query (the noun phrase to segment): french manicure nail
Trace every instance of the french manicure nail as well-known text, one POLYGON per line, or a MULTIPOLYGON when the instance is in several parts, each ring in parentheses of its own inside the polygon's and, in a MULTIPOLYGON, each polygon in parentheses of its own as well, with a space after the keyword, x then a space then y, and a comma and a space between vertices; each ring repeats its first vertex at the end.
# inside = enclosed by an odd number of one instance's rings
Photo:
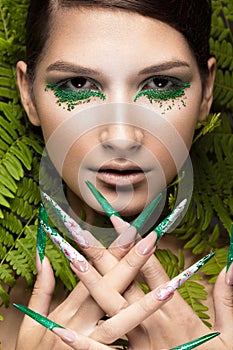
POLYGON ((57 335, 63 340, 68 343, 72 343, 76 340, 77 336, 76 336, 75 332, 71 331, 73 330, 62 328, 55 328, 53 329, 53 333, 55 333, 57 335))
POLYGON ((13 303, 15 304, 12 305, 30 317, 34 320, 42 325, 46 328, 52 331, 55 327, 58 328, 65 328, 61 326, 45 317, 34 311, 30 309, 25 306, 18 304, 13 303))
POLYGON ((171 280, 156 288, 154 292, 154 296, 158 299, 160 297, 162 298, 158 300, 164 300, 168 298, 171 294, 173 289, 173 292, 181 286, 202 267, 212 258, 215 253, 213 252, 204 257, 194 264, 178 275, 171 280))
POLYGON ((214 338, 220 334, 219 332, 214 332, 201 337, 194 340, 186 343, 182 345, 169 349, 171 350, 189 350, 193 349, 206 342, 214 338))
MULTIPOLYGON (((46 234, 41 226, 40 221, 43 220, 46 224, 48 221, 48 215, 43 205, 44 204, 40 204, 39 210, 38 221, 38 227, 37 234, 36 247, 39 255, 40 261, 40 263, 42 263, 45 255, 46 241, 46 234)), ((39 265, 39 261, 37 261, 37 265, 38 269, 40 269, 39 265)))
POLYGON ((161 238, 171 227, 182 213, 184 211, 187 201, 187 199, 184 199, 183 201, 179 203, 177 207, 163 220, 159 225, 155 227, 153 231, 155 231, 157 234, 157 238, 156 245, 158 242, 161 238))
POLYGON ((142 212, 131 224, 132 226, 136 227, 137 231, 140 231, 142 227, 143 227, 145 223, 158 205, 162 197, 162 196, 161 192, 142 212))
POLYGON ((48 234, 51 239, 55 244, 64 254, 79 271, 84 272, 88 270, 89 269, 89 265, 86 259, 63 238, 56 230, 49 225, 46 225, 41 219, 41 225, 46 233, 47 234, 48 234))
POLYGON ((155 248, 156 236, 155 232, 152 231, 150 234, 143 239, 137 244, 136 249, 139 255, 146 255, 152 252, 155 248))
POLYGON ((86 183, 88 187, 98 202, 100 204, 107 215, 109 217, 111 217, 113 215, 118 216, 120 217, 119 213, 114 209, 106 199, 95 187, 90 181, 86 181, 86 183))

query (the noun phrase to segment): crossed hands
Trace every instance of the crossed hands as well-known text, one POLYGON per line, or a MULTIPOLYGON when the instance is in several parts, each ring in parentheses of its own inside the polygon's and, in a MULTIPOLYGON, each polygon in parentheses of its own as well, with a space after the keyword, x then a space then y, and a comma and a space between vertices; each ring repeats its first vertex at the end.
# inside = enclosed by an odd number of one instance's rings
MULTIPOLYGON (((29 308, 66 328, 54 327, 51 332, 27 316, 24 319, 19 333, 16 350, 64 350, 68 349, 85 350, 106 350, 118 347, 111 344, 120 338, 128 339, 128 350, 164 350, 176 346, 175 349, 192 349, 193 347, 177 347, 178 345, 202 336, 210 332, 209 328, 199 319, 192 309, 168 282, 169 278, 154 255, 155 245, 157 238, 156 232, 152 231, 146 238, 137 241, 136 245, 119 243, 127 232, 127 237, 135 235, 135 228, 120 219, 116 218, 113 222, 114 227, 120 236, 107 250, 87 231, 81 232, 85 237, 89 237, 93 244, 82 248, 85 254, 93 262, 93 266, 79 254, 71 257, 71 268, 80 281, 64 302, 51 313, 49 312, 55 284, 52 268, 46 256, 42 264, 37 253, 37 265, 38 275, 30 301, 29 308), (135 281, 139 273, 152 292, 145 295, 135 281)), ((215 323, 212 331, 221 332, 219 336, 204 344, 200 349, 211 350, 233 350, 233 286, 226 283, 226 268, 219 275, 215 285, 213 294, 215 311, 215 323)), ((232 267, 228 272, 228 279, 233 280, 232 267)))

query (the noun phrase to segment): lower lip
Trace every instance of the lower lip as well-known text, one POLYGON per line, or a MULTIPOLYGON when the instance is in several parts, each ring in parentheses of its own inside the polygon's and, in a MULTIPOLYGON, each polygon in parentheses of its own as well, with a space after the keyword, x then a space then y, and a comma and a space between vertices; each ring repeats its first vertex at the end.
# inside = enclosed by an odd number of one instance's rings
POLYGON ((109 185, 116 186, 124 186, 135 185, 145 180, 145 173, 141 172, 134 172, 125 174, 123 173, 115 173, 102 171, 97 173, 97 179, 109 185))

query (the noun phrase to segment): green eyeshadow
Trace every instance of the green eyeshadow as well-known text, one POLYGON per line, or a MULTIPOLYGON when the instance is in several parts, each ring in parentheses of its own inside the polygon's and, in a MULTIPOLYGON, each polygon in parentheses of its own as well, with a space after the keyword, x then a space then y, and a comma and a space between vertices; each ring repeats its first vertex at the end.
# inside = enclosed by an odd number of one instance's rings
POLYGON ((73 110, 76 106, 81 104, 90 102, 91 98, 93 97, 97 97, 104 101, 106 97, 102 92, 93 90, 85 90, 75 91, 68 89, 62 89, 59 85, 55 84, 47 84, 46 86, 46 90, 48 89, 52 90, 54 94, 57 99, 57 103, 60 107, 64 102, 67 106, 67 110, 69 111, 73 110))

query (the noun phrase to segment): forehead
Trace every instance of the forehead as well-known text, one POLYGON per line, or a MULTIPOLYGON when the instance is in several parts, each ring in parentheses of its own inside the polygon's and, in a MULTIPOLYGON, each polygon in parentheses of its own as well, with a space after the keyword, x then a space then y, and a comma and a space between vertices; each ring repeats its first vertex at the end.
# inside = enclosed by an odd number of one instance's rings
POLYGON ((195 63, 195 59, 183 35, 168 25, 159 21, 136 13, 120 10, 73 8, 71 9, 62 9, 54 12, 52 16, 49 36, 44 53, 43 59, 50 61, 60 59, 65 61, 70 60, 84 60, 88 64, 98 66, 101 60, 112 62, 124 61, 125 65, 129 65, 133 62, 139 62, 143 60, 145 64, 153 64, 162 60, 170 60, 178 58, 181 60, 188 60, 192 63, 195 63))

